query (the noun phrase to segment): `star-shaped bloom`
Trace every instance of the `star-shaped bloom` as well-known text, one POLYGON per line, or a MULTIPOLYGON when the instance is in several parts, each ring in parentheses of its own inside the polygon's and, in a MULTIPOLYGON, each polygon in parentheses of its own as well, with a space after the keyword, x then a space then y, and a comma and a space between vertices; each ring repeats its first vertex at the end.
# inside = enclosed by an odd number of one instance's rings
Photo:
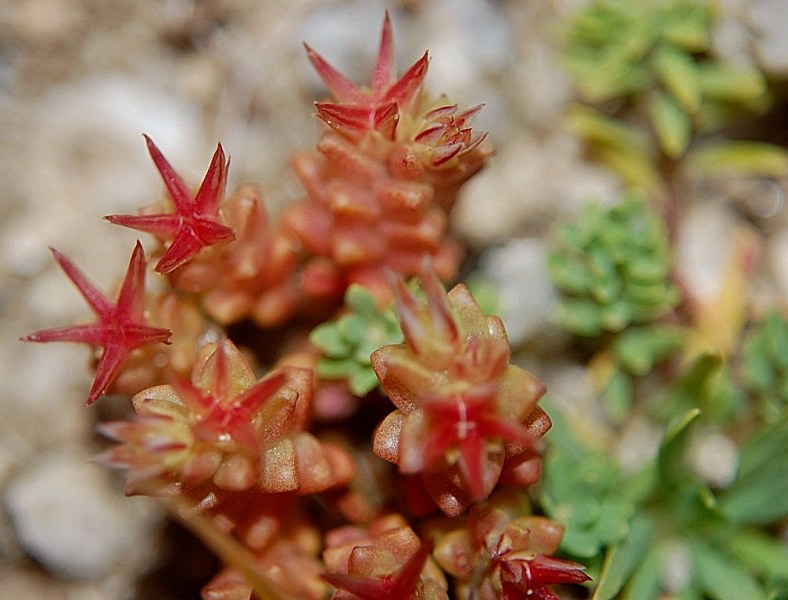
POLYGON ((26 341, 41 342, 68 341, 104 347, 96 369, 96 374, 86 404, 90 405, 104 393, 116 378, 132 351, 138 347, 157 342, 169 343, 171 333, 168 329, 149 326, 144 317, 145 292, 144 288, 145 258, 142 246, 138 240, 135 247, 116 303, 114 303, 95 287, 79 269, 67 258, 52 248, 54 258, 88 303, 98 318, 98 322, 39 331, 22 338, 26 341))
POLYGON ((469 153, 480 145, 487 138, 487 133, 474 133, 471 126, 484 105, 480 104, 469 109, 459 112, 456 104, 441 106, 428 112, 424 116, 425 125, 415 137, 415 141, 431 148, 431 163, 433 167, 438 167, 446 163, 454 157, 469 153))
POLYGON ((286 371, 278 370, 242 391, 231 379, 234 371, 238 372, 243 368, 236 363, 242 359, 236 348, 226 341, 217 348, 209 365, 212 369, 211 377, 202 388, 187 380, 176 380, 173 385, 180 399, 189 409, 195 419, 192 429, 197 440, 205 443, 243 448, 251 454, 259 454, 262 450, 261 434, 255 421, 262 407, 277 394, 283 401, 284 412, 289 416, 298 396, 297 391, 283 386, 287 378, 286 371))
POLYGON ((203 248, 217 243, 230 241, 235 238, 233 230, 222 223, 219 213, 220 204, 224 195, 229 165, 221 145, 218 145, 206 174, 197 192, 194 196, 183 180, 174 170, 150 138, 145 136, 150 155, 174 204, 174 213, 142 215, 113 215, 105 217, 109 222, 149 233, 172 242, 154 268, 162 274, 170 273, 187 262, 203 248))
POLYGON ((383 25, 378 55, 372 74, 371 88, 366 89, 360 88, 339 72, 321 56, 305 44, 308 57, 331 94, 336 103, 322 102, 316 104, 318 116, 337 130, 347 133, 375 130, 392 140, 401 112, 415 109, 428 65, 428 52, 423 54, 402 77, 396 80, 392 30, 389 16, 387 11, 383 25))
POLYGON ((498 388, 497 384, 486 383, 451 396, 433 395, 425 396, 420 403, 424 418, 409 417, 403 428, 400 463, 400 470, 404 473, 417 473, 435 466, 452 450, 456 450, 458 465, 469 494, 475 499, 484 499, 489 493, 485 474, 487 463, 488 443, 496 441, 512 442, 530 448, 534 443, 533 437, 524 426, 513 419, 499 413, 496 406, 498 388))

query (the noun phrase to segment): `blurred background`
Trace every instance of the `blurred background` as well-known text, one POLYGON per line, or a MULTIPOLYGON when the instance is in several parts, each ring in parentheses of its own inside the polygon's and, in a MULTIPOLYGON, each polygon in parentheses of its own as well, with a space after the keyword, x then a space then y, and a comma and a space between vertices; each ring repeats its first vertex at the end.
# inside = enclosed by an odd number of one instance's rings
MULTIPOLYGON (((488 132, 497 152, 488 167, 468 185, 454 215, 456 232, 478 253, 492 246, 481 262, 493 275, 511 283, 501 294, 513 343, 526 347, 539 339, 555 298, 544 265, 546 234, 557 220, 577 213, 583 201, 613 199, 622 185, 613 173, 585 159, 582 145, 564 126, 562 114, 575 93, 557 59, 556 34, 560 20, 585 3, 581 0, 53 0, 3 0, 0 9, 0 451, 0 599, 59 599, 191 598, 216 569, 212 558, 146 499, 123 497, 121 480, 89 461, 102 448, 94 423, 124 409, 109 398, 87 411, 82 405, 91 380, 88 351, 74 345, 26 345, 16 340, 30 331, 67 324, 86 317, 86 306, 47 252, 50 245, 72 258, 100 288, 109 291, 124 271, 136 234, 102 221, 103 215, 132 213, 160 197, 161 183, 149 160, 141 133, 150 135, 182 176, 196 183, 202 175, 218 139, 231 156, 230 187, 251 181, 261 184, 272 213, 301 192, 287 165, 292 151, 313 145, 319 128, 311 103, 326 93, 305 57, 304 40, 355 81, 368 82, 385 8, 392 14, 399 67, 403 71, 428 48, 431 58, 426 86, 432 94, 445 93, 462 107, 486 103, 475 127, 488 132), (177 552, 194 543, 194 553, 177 552)), ((761 247, 768 261, 758 287, 766 302, 788 303, 788 221, 783 206, 784 181, 745 189, 724 188, 728 202, 703 208, 682 252, 701 256, 699 283, 719 278, 730 231, 747 219, 747 211, 732 212, 725 207, 742 201, 769 215, 761 247)), ((713 39, 714 49, 733 60, 756 65, 776 82, 788 77, 788 4, 783 0, 726 0, 719 3, 713 39)), ((772 123, 784 126, 785 104, 778 99, 772 123)), ((562 373, 558 385, 568 388, 581 379, 562 373)), ((536 373, 550 382, 550 367, 536 373)))

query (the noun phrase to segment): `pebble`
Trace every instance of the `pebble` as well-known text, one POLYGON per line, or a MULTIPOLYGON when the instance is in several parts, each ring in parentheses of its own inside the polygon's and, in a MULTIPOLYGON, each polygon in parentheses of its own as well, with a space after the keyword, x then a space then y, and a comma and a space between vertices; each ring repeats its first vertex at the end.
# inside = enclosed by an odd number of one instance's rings
POLYGON ((694 439, 689 451, 690 464, 695 473, 711 486, 715 488, 724 488, 732 484, 737 475, 739 451, 737 446, 729 437, 717 432, 704 432, 694 439))
POLYGON ((500 243, 512 238, 530 234, 545 235, 556 220, 576 214, 583 205, 590 201, 609 202, 618 196, 621 184, 609 171, 583 160, 581 146, 577 140, 566 134, 556 132, 543 139, 523 133, 509 143, 499 146, 496 154, 482 172, 467 183, 461 192, 460 199, 453 213, 453 223, 461 236, 478 246, 500 243))
POLYGON ((724 281, 734 258, 734 245, 730 241, 736 239, 740 224, 733 212, 718 202, 710 201, 690 206, 683 218, 678 234, 674 260, 677 273, 691 298, 704 303, 715 301, 722 288, 724 281))
POLYGON ((499 315, 504 322, 511 346, 516 346, 532 338, 550 325, 556 298, 556 294, 547 269, 547 261, 548 249, 542 240, 535 238, 516 239, 500 247, 494 247, 484 252, 480 259, 480 268, 487 278, 493 284, 499 304, 499 315))
POLYGON ((3 505, 17 535, 17 539, 26 552, 54 574, 72 580, 91 580, 105 577, 122 564, 127 568, 131 564, 140 565, 149 559, 140 560, 150 553, 150 544, 144 543, 141 528, 150 517, 135 501, 123 498, 108 482, 100 467, 90 463, 82 456, 60 452, 41 456, 9 482, 3 493, 3 505))
POLYGON ((749 4, 749 15, 751 24, 754 30, 752 41, 763 69, 773 76, 783 76, 788 75, 788 37, 786 33, 788 29, 788 4, 783 0, 752 0, 749 4))

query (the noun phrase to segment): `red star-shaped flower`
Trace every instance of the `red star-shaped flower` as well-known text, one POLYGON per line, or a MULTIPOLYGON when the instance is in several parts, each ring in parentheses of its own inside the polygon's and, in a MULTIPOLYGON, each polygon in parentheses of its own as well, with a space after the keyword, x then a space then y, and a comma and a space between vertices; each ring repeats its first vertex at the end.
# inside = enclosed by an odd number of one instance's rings
POLYGON ((367 577, 342 573, 332 573, 326 574, 322 577, 336 588, 344 590, 361 600, 407 600, 417 598, 417 589, 424 566, 433 546, 430 542, 423 542, 417 551, 398 569, 388 575, 376 577, 367 577))
POLYGON ((496 440, 510 441, 526 447, 534 445, 533 437, 524 426, 512 419, 498 413, 495 405, 499 387, 494 384, 483 384, 452 396, 428 396, 423 398, 420 406, 424 413, 424 419, 408 419, 403 429, 400 469, 404 473, 418 473, 435 465, 452 449, 457 449, 460 472, 471 496, 475 499, 484 499, 489 492, 485 485, 485 474, 487 459, 487 443, 496 440))
POLYGON ((153 234, 163 239, 173 240, 154 268, 162 274, 170 273, 187 262, 203 248, 217 243, 230 241, 235 238, 233 230, 220 222, 219 207, 224 194, 229 165, 221 145, 218 145, 206 174, 197 192, 194 196, 182 179, 173 169, 150 138, 145 136, 150 155, 164 182, 175 209, 175 213, 144 215, 113 215, 105 217, 109 222, 153 234))
POLYGON ((324 59, 305 44, 308 57, 337 103, 316 103, 318 114, 327 124, 342 132, 377 130, 387 138, 393 139, 401 110, 413 110, 427 70, 428 60, 427 51, 401 78, 396 79, 391 25, 388 12, 386 12, 382 30, 379 51, 372 75, 371 89, 361 89, 339 72, 324 59))
POLYGON ((209 389, 202 389, 188 380, 176 380, 174 386, 181 400, 197 418, 196 423, 192 427, 196 438, 201 441, 216 444, 236 444, 254 454, 260 454, 262 442, 254 422, 258 412, 278 391, 283 398, 288 398, 288 405, 294 405, 298 393, 294 390, 281 389, 287 378, 285 370, 278 370, 241 392, 234 388, 231 378, 233 369, 238 370, 239 366, 231 364, 233 360, 237 361, 241 358, 239 352, 225 340, 213 354, 214 360, 211 364, 213 371, 209 389))
POLYGON ((96 374, 86 404, 90 405, 104 393, 119 373, 134 348, 157 342, 169 343, 171 332, 167 329, 149 326, 144 319, 144 299, 145 255, 139 240, 134 248, 116 305, 89 282, 86 277, 69 259, 52 249, 56 261, 71 280, 99 318, 98 322, 39 331, 22 338, 26 341, 39 342, 67 341, 104 347, 96 369, 96 374))
POLYGON ((487 133, 474 133, 471 126, 475 118, 485 105, 481 104, 461 112, 457 112, 457 104, 441 106, 432 110, 424 115, 425 125, 419 133, 414 138, 416 142, 429 146, 432 150, 431 163, 433 167, 438 167, 444 164, 454 157, 469 153, 480 145, 487 138, 487 133))

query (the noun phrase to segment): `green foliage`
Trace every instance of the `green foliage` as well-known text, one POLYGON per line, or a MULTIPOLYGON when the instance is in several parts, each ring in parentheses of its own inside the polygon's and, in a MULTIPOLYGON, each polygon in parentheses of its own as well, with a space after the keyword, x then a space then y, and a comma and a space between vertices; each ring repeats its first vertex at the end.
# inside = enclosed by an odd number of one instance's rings
MULTIPOLYGON (((687 151, 697 135, 718 131, 742 110, 759 112, 769 107, 767 78, 756 68, 730 64, 714 56, 710 41, 715 15, 710 3, 694 0, 593 0, 566 23, 562 41, 563 63, 587 105, 583 111, 572 111, 569 116, 570 126, 589 146, 596 158, 618 172, 625 182, 651 194, 660 192, 659 175, 654 163, 657 149, 669 159, 679 160, 687 151), (646 143, 632 144, 633 132, 643 133, 644 123, 651 139, 646 143), (606 124, 605 118, 621 122, 617 127, 606 124)), ((735 161, 739 169, 750 169, 749 174, 779 170, 784 174, 788 153, 774 145, 768 149, 743 146, 732 152, 725 141, 717 152, 716 142, 703 149, 697 161, 702 170, 722 158, 724 162, 735 161)))
POLYGON ((541 491, 540 501, 547 515, 566 526, 560 549, 575 557, 586 559, 599 555, 604 548, 614 545, 627 535, 630 527, 629 523, 634 513, 638 487, 632 484, 624 486, 625 478, 618 464, 605 453, 593 451, 573 438, 569 430, 569 425, 559 410, 551 409, 555 430, 552 435, 550 450, 544 458, 544 474, 541 491))
POLYGON ((746 404, 746 396, 734 379, 728 365, 716 354, 702 354, 696 358, 661 392, 656 393, 653 404, 653 413, 663 420, 668 420, 673 415, 688 411, 695 407, 702 409, 704 421, 724 425, 730 425, 743 415, 746 404))
POLYGON ((317 326, 310 335, 310 340, 323 354, 317 365, 317 372, 320 377, 326 379, 346 379, 351 392, 358 396, 363 396, 379 386, 379 382, 371 366, 370 355, 381 346, 402 342, 402 335, 398 320, 392 306, 381 308, 369 291, 357 284, 353 284, 347 290, 344 301, 347 312, 334 321, 327 321, 317 326))
MULTIPOLYGON (((548 263, 553 281, 562 293, 558 314, 559 323, 571 333, 584 336, 594 336, 605 332, 620 332, 632 325, 652 323, 675 306, 679 299, 678 290, 669 282, 670 256, 666 231, 660 220, 641 202, 631 196, 608 210, 592 204, 587 206, 580 218, 574 223, 564 225, 557 231, 557 242, 548 263)), ((640 356, 632 363, 639 372, 645 363, 652 363, 669 343, 672 334, 644 328, 636 338, 622 343, 639 348, 640 356)))
POLYGON ((687 157, 687 165, 688 173, 696 178, 707 177, 722 177, 743 176, 780 178, 788 174, 788 152, 785 148, 764 142, 742 141, 727 141, 707 145, 692 151, 687 157))
POLYGON ((746 384, 759 401, 761 416, 768 421, 773 421, 785 414, 788 403, 788 321, 776 312, 767 316, 763 322, 751 332, 744 344, 743 357, 743 376, 746 384))
POLYGON ((788 413, 784 412, 781 418, 772 424, 754 434, 742 447, 737 481, 721 496, 720 509, 733 521, 740 524, 767 524, 788 516, 788 413))
MULTIPOLYGON (((553 437, 544 464, 545 469, 539 500, 548 515, 566 526, 562 550, 587 562, 603 560, 593 600, 631 599, 655 600, 669 591, 681 598, 725 600, 778 598, 788 585, 788 549, 758 527, 777 523, 788 516, 788 416, 754 434, 742 445, 737 479, 726 489, 714 493, 691 467, 688 458, 702 413, 696 408, 678 414, 668 423, 658 453, 637 472, 625 474, 611 456, 591 449, 584 439, 574 437, 565 415, 551 407, 561 431, 553 437), (681 574, 667 574, 678 567, 681 574)), ((698 364, 689 368, 696 373, 685 379, 698 379, 698 364)), ((675 393, 682 394, 687 390, 677 385, 675 393)))

